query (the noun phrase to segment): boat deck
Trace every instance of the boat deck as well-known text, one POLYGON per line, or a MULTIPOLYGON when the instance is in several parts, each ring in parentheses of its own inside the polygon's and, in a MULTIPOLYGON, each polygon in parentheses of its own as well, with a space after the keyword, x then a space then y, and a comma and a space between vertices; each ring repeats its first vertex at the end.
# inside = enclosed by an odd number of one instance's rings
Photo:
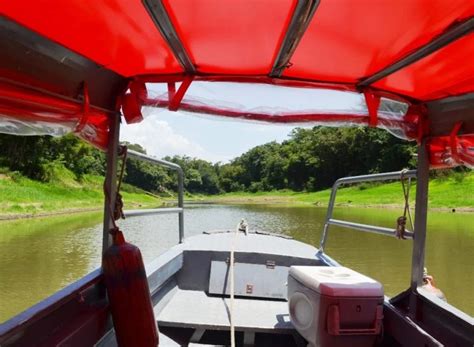
POLYGON ((257 232, 250 232, 246 235, 242 232, 236 234, 232 231, 218 231, 214 232, 206 232, 202 234, 186 238, 182 244, 172 247, 185 251, 200 251, 229 252, 233 247, 235 252, 266 254, 272 254, 282 256, 303 258, 314 259, 318 250, 317 248, 299 241, 295 240, 288 236, 259 231, 257 232))
MULTIPOLYGON (((200 329, 205 330, 209 329, 218 330, 229 330, 230 322, 230 299, 228 298, 210 296, 201 291, 178 290, 174 295, 170 301, 161 312, 155 312, 159 326, 165 326, 200 329)), ((280 333, 287 333, 293 329, 292 325, 289 318, 288 305, 286 301, 234 298, 234 326, 237 331, 246 331, 280 333)))
POLYGON ((294 346, 294 328, 290 321, 286 292, 287 273, 290 266, 295 264, 304 265, 324 265, 324 260, 319 259, 316 248, 281 235, 270 235, 266 233, 239 233, 221 232, 206 233, 188 238, 181 244, 174 247, 148 268, 149 273, 155 288, 160 288, 153 298, 155 305, 155 316, 161 329, 162 334, 179 343, 185 334, 188 342, 205 343, 219 336, 221 340, 227 338, 230 327, 230 300, 227 286, 228 280, 228 259, 231 248, 235 250, 235 293, 233 313, 234 328, 246 345, 254 345, 253 341, 259 340, 259 345, 277 346, 294 346), (249 284, 253 289, 252 294, 246 293, 245 289, 249 284), (159 279, 158 273, 167 273, 166 279, 159 279))
MULTIPOLYGON (((267 346, 294 346, 295 330, 290 320, 286 295, 286 284, 289 267, 293 265, 325 265, 325 260, 320 258, 315 247, 281 235, 273 235, 263 232, 246 234, 223 231, 202 234, 187 238, 183 243, 175 246, 147 266, 147 271, 155 314, 160 330, 160 346, 177 346, 190 343, 206 344, 226 340, 230 329, 230 297, 227 289, 228 277, 228 262, 230 249, 235 250, 235 293, 233 313, 234 326, 238 337, 244 345, 254 345, 253 341, 258 341, 258 345, 267 346), (249 284, 253 289, 249 295, 245 289, 249 284)), ((115 340, 112 336, 103 346, 115 346, 115 340)))

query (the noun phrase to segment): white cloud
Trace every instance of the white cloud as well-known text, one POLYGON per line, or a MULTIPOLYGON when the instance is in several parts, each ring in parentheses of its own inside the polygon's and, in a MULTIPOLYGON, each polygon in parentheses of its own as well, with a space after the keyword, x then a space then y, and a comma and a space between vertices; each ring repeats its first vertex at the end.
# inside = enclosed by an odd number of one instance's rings
POLYGON ((230 157, 208 152, 200 145, 179 134, 171 127, 167 121, 160 120, 156 117, 147 117, 141 123, 121 126, 121 141, 126 141, 139 144, 146 149, 148 154, 161 158, 165 156, 182 155, 203 159, 214 162, 220 161, 225 162, 232 158, 230 157))

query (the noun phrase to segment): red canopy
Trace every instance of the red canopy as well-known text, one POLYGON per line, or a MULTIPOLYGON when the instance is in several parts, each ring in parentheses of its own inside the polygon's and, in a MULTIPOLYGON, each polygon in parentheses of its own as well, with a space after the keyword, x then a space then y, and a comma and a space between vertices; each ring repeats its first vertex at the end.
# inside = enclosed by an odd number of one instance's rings
POLYGON ((0 115, 4 115, 2 131, 15 124, 47 123, 76 124, 69 128, 103 148, 107 140, 105 120, 119 98, 128 121, 140 121, 140 108, 144 104, 226 116, 277 122, 345 122, 353 122, 353 113, 303 112, 281 113, 276 117, 265 112, 246 112, 190 102, 185 96, 190 83, 194 81, 227 81, 261 83, 289 86, 327 88, 364 93, 367 104, 365 114, 354 123, 386 127, 387 116, 379 107, 381 97, 405 101, 410 106, 407 112, 389 126, 402 130, 406 138, 419 138, 432 135, 457 137, 464 136, 462 141, 456 141, 457 150, 451 145, 442 147, 456 160, 443 164, 472 163, 474 124, 472 97, 474 90, 474 2, 470 0, 416 0, 404 1, 382 0, 259 0, 220 1, 216 0, 114 0, 85 2, 81 0, 58 1, 39 0, 30 2, 7 1, 0 5, 4 35, 8 32, 5 63, 0 72, 4 81, 0 85, 0 115), (452 101, 460 109, 461 119, 446 120, 431 119, 430 104, 439 100, 452 101), (151 98, 145 87, 144 82, 166 83, 169 87, 165 98, 151 98), (49 103, 54 97, 69 102, 67 112, 58 108, 52 110, 49 103), (25 58, 25 52, 35 52, 30 61, 25 58), (462 122, 454 136, 453 131, 458 121, 462 122), (108 93, 111 99, 105 100, 100 96, 108 93), (61 72, 65 64, 71 73, 61 72), (463 97, 460 101, 451 97, 463 97))

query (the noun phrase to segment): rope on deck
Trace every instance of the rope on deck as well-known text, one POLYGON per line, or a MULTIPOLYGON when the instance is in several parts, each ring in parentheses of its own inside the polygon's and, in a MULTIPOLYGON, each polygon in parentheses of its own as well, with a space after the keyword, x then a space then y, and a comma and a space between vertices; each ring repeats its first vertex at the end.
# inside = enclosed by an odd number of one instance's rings
POLYGON ((243 218, 235 229, 233 239, 231 244, 230 257, 230 270, 229 268, 230 274, 230 320, 230 333, 231 347, 235 347, 235 335, 234 314, 233 316, 234 308, 234 258, 235 248, 237 237, 240 232, 244 232, 247 237, 249 230, 248 223, 243 218))
POLYGON ((234 259, 235 245, 239 231, 240 227, 240 222, 235 229, 233 239, 231 244, 230 259, 230 265, 229 263, 230 269, 230 333, 231 347, 235 347, 235 337, 234 314, 234 259))

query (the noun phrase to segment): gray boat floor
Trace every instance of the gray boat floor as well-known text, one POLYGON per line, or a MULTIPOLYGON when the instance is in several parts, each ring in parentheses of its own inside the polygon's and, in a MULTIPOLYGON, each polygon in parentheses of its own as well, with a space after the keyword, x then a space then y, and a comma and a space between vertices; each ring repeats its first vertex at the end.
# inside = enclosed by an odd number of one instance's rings
MULTIPOLYGON (((205 293, 201 291, 180 290, 178 289, 168 304, 163 308, 161 312, 155 312, 160 327, 161 326, 181 327, 198 329, 229 330, 230 322, 230 298, 226 298, 209 296, 205 293)), ((247 331, 281 333, 286 333, 293 328, 289 318, 288 307, 288 303, 284 301, 234 298, 234 326, 237 331, 247 331)))
POLYGON ((218 251, 229 252, 232 248, 237 252, 255 253, 264 254, 274 254, 284 256, 288 256, 314 259, 318 249, 312 246, 296 240, 290 239, 287 237, 270 236, 263 234, 250 233, 247 235, 241 232, 237 234, 233 232, 223 232, 219 233, 215 233, 198 235, 186 238, 182 244, 175 246, 176 249, 192 251, 192 250, 207 251, 218 251))

